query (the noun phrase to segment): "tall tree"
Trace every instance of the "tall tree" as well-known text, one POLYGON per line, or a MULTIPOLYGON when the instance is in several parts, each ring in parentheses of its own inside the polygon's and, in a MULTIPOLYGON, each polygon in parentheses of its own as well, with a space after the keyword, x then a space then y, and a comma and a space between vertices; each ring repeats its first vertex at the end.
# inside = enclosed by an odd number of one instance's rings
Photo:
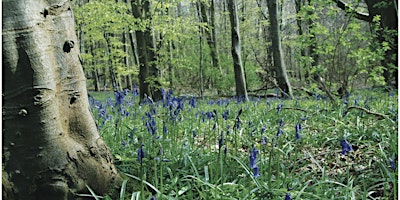
MULTIPOLYGON (((148 23, 144 30, 137 30, 136 35, 139 60, 139 84, 140 98, 144 99, 146 95, 150 97, 154 100, 159 100, 162 98, 160 89, 161 85, 158 79, 159 73, 157 66, 155 66, 156 61, 155 44, 155 38, 152 34, 152 28, 148 23)), ((144 22, 151 20, 150 1, 148 0, 132 0, 132 12, 135 18, 140 19, 144 22)))
POLYGON ((384 75, 387 85, 392 85, 391 83, 392 79, 396 88, 398 87, 398 11, 397 13, 398 7, 396 1, 388 0, 380 1, 382 0, 364 0, 367 6, 368 14, 356 11, 355 9, 348 4, 340 0, 332 0, 336 2, 338 7, 348 12, 357 19, 365 21, 371 23, 378 22, 379 28, 376 32, 376 37, 377 41, 381 44, 385 43, 389 44, 388 49, 386 50, 382 64, 385 68, 384 75))
POLYGON ((52 0, 37 1, 33 0, 19 1, 3 0, 2 42, 3 48, 3 148, 3 199, 79 199, 78 193, 88 193, 86 185, 93 189, 97 194, 105 194, 112 185, 119 184, 120 179, 112 162, 111 155, 99 134, 89 109, 86 87, 86 83, 79 56, 79 48, 70 1, 52 0))
POLYGON ((208 27, 204 30, 204 33, 206 33, 207 43, 210 49, 210 54, 212 62, 213 68, 218 69, 222 72, 222 70, 219 65, 218 52, 216 37, 215 22, 215 6, 214 1, 216 0, 210 0, 210 7, 208 10, 206 3, 207 2, 202 1, 198 2, 200 3, 201 16, 202 22, 207 24, 208 27), (208 13, 210 13, 210 17, 209 18, 208 13))
POLYGON ((278 19, 278 11, 277 0, 267 0, 267 4, 269 13, 271 28, 270 26, 270 31, 272 43, 272 47, 273 61, 275 66, 276 76, 277 82, 279 87, 284 93, 290 97, 293 97, 291 87, 286 70, 286 67, 283 58, 283 54, 280 39, 280 31, 278 19))
POLYGON ((232 52, 234 70, 236 86, 236 95, 239 97, 243 97, 245 101, 248 101, 248 98, 246 84, 244 71, 242 63, 241 54, 240 36, 239 23, 239 19, 237 11, 237 5, 236 0, 227 0, 230 19, 231 29, 231 54, 232 52))

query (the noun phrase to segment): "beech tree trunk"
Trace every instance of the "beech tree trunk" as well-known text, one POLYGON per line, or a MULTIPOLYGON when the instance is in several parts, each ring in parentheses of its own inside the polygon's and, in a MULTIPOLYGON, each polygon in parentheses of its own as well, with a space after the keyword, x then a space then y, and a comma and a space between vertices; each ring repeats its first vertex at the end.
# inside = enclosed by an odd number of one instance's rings
POLYGON ((248 101, 248 97, 246 87, 245 77, 241 56, 241 52, 239 24, 239 20, 237 12, 237 5, 236 0, 229 0, 227 1, 228 5, 228 9, 230 13, 231 33, 231 42, 232 44, 231 51, 233 59, 234 70, 236 86, 236 93, 237 97, 243 97, 245 101, 248 101))
POLYGON ((280 39, 280 32, 278 20, 278 11, 277 0, 267 0, 268 11, 270 19, 270 31, 272 43, 272 50, 274 66, 276 71, 276 77, 279 88, 287 95, 292 98, 293 96, 291 87, 286 70, 286 67, 283 58, 283 54, 280 39))
POLYGON ((101 138, 89 109, 85 78, 79 57, 79 48, 70 1, 54 0, 44 0, 40 1, 30 0, 21 1, 9 0, 3 0, 2 42, 3 48, 3 176, 3 199, 79 199, 82 193, 89 194, 86 185, 93 189, 97 194, 106 194, 110 188, 120 185, 120 179, 112 161, 111 154, 101 138))

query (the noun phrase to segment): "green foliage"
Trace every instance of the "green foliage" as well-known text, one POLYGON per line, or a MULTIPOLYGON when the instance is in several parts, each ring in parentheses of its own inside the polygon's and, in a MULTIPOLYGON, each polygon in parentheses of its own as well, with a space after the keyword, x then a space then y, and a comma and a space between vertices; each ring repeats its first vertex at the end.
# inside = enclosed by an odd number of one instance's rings
POLYGON ((126 199, 148 199, 152 196, 162 199, 283 199, 288 192, 293 199, 350 199, 354 198, 367 199, 371 198, 396 199, 398 174, 389 163, 398 156, 397 133, 397 92, 388 93, 369 89, 355 92, 348 99, 342 100, 341 105, 334 107, 325 100, 318 97, 288 100, 257 98, 243 104, 234 99, 219 99, 202 101, 195 99, 196 107, 191 106, 192 97, 174 97, 167 95, 164 101, 139 105, 137 96, 129 92, 124 96, 121 104, 117 104, 107 93, 92 93, 95 99, 103 99, 102 103, 91 100, 92 110, 100 129, 101 135, 115 156, 118 169, 126 175, 122 190, 112 198, 124 197, 126 199), (249 163, 249 156, 254 147, 258 150, 256 164, 259 168, 260 176, 255 177, 249 163), (342 156, 340 142, 344 137, 352 146, 354 150, 342 156), (296 139, 294 126, 301 122, 300 139, 296 139), (143 148, 146 153, 140 163, 137 156, 139 148, 143 148), (367 109, 370 113, 357 109, 350 110, 349 106, 357 106, 367 109), (154 121, 155 133, 149 132, 148 126, 154 121), (385 119, 371 113, 385 114, 385 119), (279 105, 283 105, 280 112, 276 112, 279 105), (277 137, 278 129, 284 131, 277 137), (228 111, 225 119, 221 116, 228 111), (241 121, 238 126, 238 115, 241 121))

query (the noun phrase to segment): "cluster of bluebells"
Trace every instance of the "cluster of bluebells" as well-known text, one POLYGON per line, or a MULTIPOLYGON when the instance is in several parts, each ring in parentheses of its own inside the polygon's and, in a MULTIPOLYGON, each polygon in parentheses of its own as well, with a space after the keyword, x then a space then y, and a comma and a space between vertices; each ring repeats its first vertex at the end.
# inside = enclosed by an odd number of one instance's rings
POLYGON ((255 146, 254 146, 250 153, 250 168, 253 169, 253 175, 254 177, 258 177, 260 176, 259 171, 259 167, 257 165, 257 156, 259 152, 256 148, 255 146))
POLYGON ((147 118, 145 124, 149 133, 153 134, 151 135, 156 135, 157 127, 156 121, 155 120, 155 116, 157 112, 156 108, 152 107, 149 112, 146 112, 145 115, 147 118))

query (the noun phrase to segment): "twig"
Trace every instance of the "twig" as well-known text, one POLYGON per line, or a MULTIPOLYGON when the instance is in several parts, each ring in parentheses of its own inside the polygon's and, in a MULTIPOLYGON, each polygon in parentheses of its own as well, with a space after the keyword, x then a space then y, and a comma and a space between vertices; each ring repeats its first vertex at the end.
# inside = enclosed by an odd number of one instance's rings
POLYGON ((307 113, 308 111, 304 109, 300 108, 286 107, 282 107, 282 109, 295 110, 302 111, 307 113))
POLYGON ((348 106, 344 113, 345 116, 351 109, 356 109, 361 110, 367 113, 367 114, 371 114, 377 117, 379 118, 377 119, 384 119, 384 118, 388 119, 392 121, 387 115, 371 111, 365 108, 357 106, 348 106))

